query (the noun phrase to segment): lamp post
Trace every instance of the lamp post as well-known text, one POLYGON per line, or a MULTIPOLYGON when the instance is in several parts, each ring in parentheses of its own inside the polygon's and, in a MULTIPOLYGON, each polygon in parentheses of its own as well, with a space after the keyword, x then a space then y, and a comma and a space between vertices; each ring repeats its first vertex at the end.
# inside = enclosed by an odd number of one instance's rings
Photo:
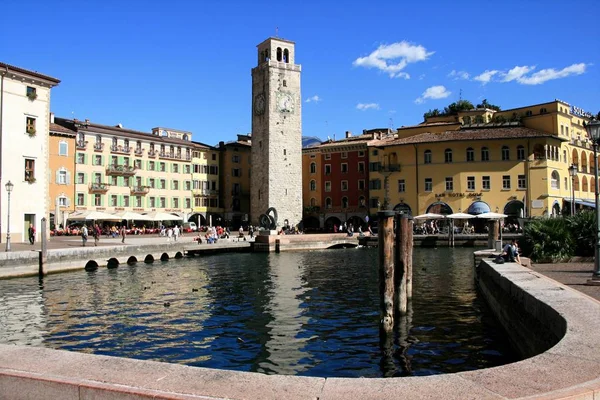
POLYGON ((594 264, 594 270, 592 278, 587 282, 591 284, 600 284, 600 214, 599 210, 600 206, 599 197, 598 166, 597 150, 600 137, 600 121, 593 120, 585 125, 586 130, 591 139, 593 144, 594 158, 595 195, 596 228, 596 236, 594 264))
POLYGON ((575 197, 574 180, 577 175, 577 166, 573 163, 568 169, 570 177, 571 177, 571 190, 572 194, 571 209, 571 215, 575 215, 575 197))
POLYGON ((11 251, 10 234, 10 196, 12 191, 14 187, 14 183, 13 185, 10 180, 5 184, 5 188, 8 195, 7 212, 7 222, 6 243, 6 252, 7 252, 11 251))

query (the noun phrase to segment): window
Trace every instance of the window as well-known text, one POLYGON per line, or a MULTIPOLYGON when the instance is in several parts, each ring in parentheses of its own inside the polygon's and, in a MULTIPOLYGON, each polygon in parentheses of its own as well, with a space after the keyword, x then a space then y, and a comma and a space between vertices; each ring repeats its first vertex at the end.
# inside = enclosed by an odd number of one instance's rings
POLYGON ((363 157, 365 156, 365 152, 363 151, 358 151, 358 157, 363 157))
POLYGON ((37 97, 36 88, 34 87, 27 86, 26 91, 26 96, 31 100, 35 100, 37 97))
POLYGON ((510 190, 511 186, 511 182, 510 175, 503 175, 502 180, 503 184, 503 190, 510 190))
POLYGON ((123 177, 123 187, 129 187, 130 181, 130 177, 123 177))
POLYGON ((191 190, 191 185, 190 181, 185 181, 185 190, 187 191, 191 190))
POLYGON ((451 149, 446 149, 445 152, 445 163, 452 163, 453 160, 452 151, 451 149))
POLYGON ((445 190, 448 191, 453 191, 453 178, 451 177, 446 177, 445 180, 445 190))
POLYGON ((530 116, 533 114, 532 111, 528 110, 527 112, 526 110, 525 116, 529 117, 530 116))
POLYGON ((405 192, 405 179, 399 179, 398 182, 398 192, 403 193, 405 192))
POLYGON ((111 195, 110 201, 110 205, 113 207, 116 207, 118 205, 117 200, 117 195, 111 195))
POLYGON ((501 150, 501 159, 504 161, 510 160, 510 151, 508 146, 503 146, 501 150))
POLYGON ((84 173, 77 173, 77 184, 84 184, 85 182, 85 177, 84 173))
POLYGON ((325 160, 330 160, 331 158, 331 154, 325 154, 325 160))
POLYGON ((342 208, 348 208, 348 199, 347 197, 343 197, 342 200, 342 208))
POLYGON ((311 180, 310 183, 310 191, 316 191, 316 182, 315 180, 311 180))
POLYGON ((342 152, 341 154, 341 158, 344 159, 348 158, 348 156, 347 152, 342 152))
POLYGON ((372 154, 373 156, 377 156, 378 154, 378 150, 373 150, 372 154))
POLYGON ((475 178, 474 176, 471 176, 467 177, 467 190, 470 191, 474 191, 475 189, 475 178))
POLYGON ((312 162, 310 165, 310 172, 311 174, 315 174, 316 172, 316 163, 312 162))
POLYGON ((149 187, 151 188, 155 188, 155 180, 154 178, 150 178, 148 182, 149 183, 149 187))
POLYGON ((102 156, 100 155, 95 155, 94 160, 94 165, 98 166, 102 165, 102 156))
POLYGON ((160 187, 158 188, 162 189, 165 189, 166 187, 166 181, 165 179, 161 179, 160 182, 160 187))
POLYGON ((111 165, 117 166, 118 164, 118 157, 116 156, 111 156, 111 165))
POLYGON ((79 206, 83 206, 85 201, 84 194, 82 193, 78 193, 77 196, 77 205, 79 206))
POLYGON ((83 153, 77 153, 77 164, 84 164, 85 162, 85 154, 83 153))
POLYGON ((341 172, 343 173, 347 173, 348 171, 348 164, 346 163, 342 163, 341 166, 341 172))
POLYGON ((565 126, 565 135, 568 136, 569 136, 569 127, 567 126, 565 126))
POLYGON ((540 114, 544 114, 547 113, 547 109, 545 108, 541 108, 540 110, 540 114))
POLYGON ((33 136, 36 132, 36 119, 32 117, 27 117, 26 120, 26 131, 28 134, 33 136))
POLYGON ((59 142, 59 156, 68 156, 68 143, 64 141, 60 141, 62 142, 59 142))
POLYGON ((100 194, 95 194, 94 197, 94 206, 101 206, 102 204, 102 199, 100 194))
POLYGON ((332 202, 331 198, 327 197, 325 201, 325 205, 327 209, 331 209, 332 207, 332 202))
POLYGON ((425 183, 424 188, 425 192, 432 192, 432 178, 425 178, 425 183))
POLYGON ((364 173, 365 171, 365 163, 361 161, 362 162, 358 162, 358 172, 360 173, 364 173))
POLYGON ((233 169, 232 170, 232 176, 235 177, 241 177, 241 170, 239 168, 235 168, 233 169))
POLYGON ((325 175, 330 175, 331 173, 331 166, 330 164, 326 164, 325 167, 325 175))
POLYGON ((345 181, 341 181, 341 190, 344 191, 348 191, 348 181, 344 180, 345 181))
POLYGON ((123 197, 123 205, 124 207, 128 207, 130 206, 129 201, 129 196, 125 195, 123 197))
POLYGON ((358 180, 358 190, 365 190, 365 180, 358 180))
POLYGON ((166 199, 163 197, 162 196, 159 200, 159 205, 160 203, 159 207, 162 208, 166 208, 166 199))
POLYGON ((369 181, 369 189, 374 190, 381 189, 381 180, 377 179, 375 179, 369 181))
POLYGON ((67 184, 67 171, 65 170, 59 170, 57 174, 57 183, 60 184, 67 184))
POLYGON ((560 189, 560 177, 557 171, 553 171, 551 175, 551 187, 554 189, 560 189))
POLYGON ((179 182, 178 180, 175 180, 172 182, 172 186, 173 190, 179 190, 179 182))
POLYGON ((155 208, 156 206, 156 199, 154 197, 150 197, 149 199, 149 203, 151 208, 155 208))
POLYGON ((140 196, 136 196, 135 199, 135 207, 139 207, 138 208, 142 206, 142 197, 140 196))
POLYGON ((238 155, 233 155, 232 158, 232 162, 235 163, 239 163, 240 161, 240 156, 238 155))
POLYGON ((102 183, 102 174, 100 173, 95 173, 94 176, 94 182, 97 183, 102 183))
POLYGON ((373 208, 379 208, 379 199, 377 198, 371 198, 370 201, 370 207, 373 208))
POLYGON ((58 197, 58 202, 59 206, 63 206, 64 207, 68 206, 68 199, 65 197, 58 197))
POLYGON ((175 208, 179 208, 179 198, 173 198, 172 201, 173 207, 175 208))
POLYGON ((136 169, 141 169, 142 165, 142 160, 138 159, 137 159, 134 161, 134 165, 136 169))
MULTIPOLYGON (((518 146, 517 147, 517 159, 520 160, 525 160, 525 150, 524 146, 520 145, 518 146)), ((566 158, 566 154, 565 152, 565 156, 566 158)))
POLYGON ((161 172, 165 172, 166 170, 166 166, 164 162, 160 162, 159 165, 159 171, 161 172))
POLYGON ((483 176, 482 179, 482 190, 490 190, 491 188, 490 176, 483 176))
POLYGON ((35 181, 35 160, 31 159, 25 159, 25 171, 24 177, 26 181, 30 181, 31 182, 35 181))
POLYGON ((526 189, 526 180, 525 175, 518 175, 518 189, 526 189))
POLYGON ((149 161, 148 168, 148 170, 153 171, 155 170, 155 162, 153 161, 149 161))
POLYGON ((429 150, 425 150, 424 155, 424 164, 430 164, 432 161, 432 152, 429 150))
POLYGON ((185 165, 184 168, 184 173, 188 174, 192 173, 191 172, 190 173, 191 169, 190 165, 185 165))
POLYGON ((563 135, 564 135, 564 125, 561 125, 560 128, 560 134, 563 135))
POLYGON ((116 186, 117 186, 118 178, 117 176, 112 176, 111 179, 111 185, 116 186))
POLYGON ((481 150, 481 161, 489 161, 489 149, 486 147, 482 147, 481 150))
POLYGON ((473 162, 475 157, 474 156, 474 149, 469 147, 466 151, 466 161, 469 162, 473 162))
POLYGON ((326 181, 325 184, 325 192, 331 192, 331 183, 330 181, 326 181))

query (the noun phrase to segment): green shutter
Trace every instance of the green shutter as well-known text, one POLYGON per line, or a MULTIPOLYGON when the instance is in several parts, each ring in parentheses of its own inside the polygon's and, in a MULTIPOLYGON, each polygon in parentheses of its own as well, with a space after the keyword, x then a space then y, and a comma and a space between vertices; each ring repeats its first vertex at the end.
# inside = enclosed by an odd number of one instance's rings
POLYGON ((83 156, 83 164, 87 164, 88 155, 84 153, 83 156))

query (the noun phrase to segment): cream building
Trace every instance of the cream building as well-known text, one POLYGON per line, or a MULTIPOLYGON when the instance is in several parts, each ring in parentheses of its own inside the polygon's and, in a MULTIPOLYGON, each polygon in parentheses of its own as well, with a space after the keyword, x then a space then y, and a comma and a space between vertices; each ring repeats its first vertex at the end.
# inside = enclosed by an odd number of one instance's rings
POLYGON ((10 197, 10 233, 12 242, 26 242, 29 223, 33 224, 37 229, 37 238, 40 233, 41 219, 48 216, 50 204, 48 180, 49 158, 49 124, 51 89, 60 83, 58 79, 35 72, 6 64, 0 62, 0 190, 2 194, 0 198, 0 240, 4 241, 9 226, 8 211, 8 195, 4 187, 9 181, 14 185, 10 197))
POLYGON ((223 209, 219 201, 220 193, 219 171, 220 159, 220 153, 219 149, 199 142, 193 142, 192 161, 192 184, 193 206, 193 213, 190 217, 198 226, 209 225, 222 225, 223 209))

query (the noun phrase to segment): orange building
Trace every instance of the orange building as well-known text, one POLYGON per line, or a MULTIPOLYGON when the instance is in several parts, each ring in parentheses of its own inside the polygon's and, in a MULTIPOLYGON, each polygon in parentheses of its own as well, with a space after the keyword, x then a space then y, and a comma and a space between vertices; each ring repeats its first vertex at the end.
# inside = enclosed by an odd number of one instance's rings
POLYGON ((73 212, 75 208, 75 204, 74 200, 75 192, 74 178, 75 168, 76 132, 60 125, 54 124, 54 115, 51 115, 51 120, 49 128, 49 169, 48 173, 49 179, 49 228, 53 230, 55 225, 64 225, 69 214, 73 212))

